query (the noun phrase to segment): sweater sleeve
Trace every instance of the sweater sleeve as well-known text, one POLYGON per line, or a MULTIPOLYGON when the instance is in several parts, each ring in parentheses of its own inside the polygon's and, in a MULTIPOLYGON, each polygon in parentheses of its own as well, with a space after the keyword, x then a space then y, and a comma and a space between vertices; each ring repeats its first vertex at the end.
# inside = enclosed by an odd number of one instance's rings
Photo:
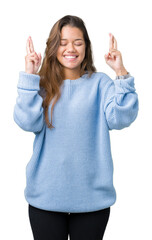
POLYGON ((134 78, 135 77, 131 76, 125 79, 118 79, 112 80, 106 73, 105 76, 106 77, 108 81, 106 84, 104 94, 104 102, 103 100, 104 106, 104 112, 108 126, 109 130, 115 129, 119 130, 129 126, 136 118, 138 114, 139 106, 138 95, 135 88, 134 82, 134 78))
POLYGON ((14 120, 18 126, 22 128, 23 130, 36 133, 41 131, 43 127, 44 123, 44 113, 42 105, 43 101, 43 98, 39 95, 40 89, 39 84, 40 80, 40 76, 35 74, 29 74, 23 71, 19 71, 19 78, 17 88, 18 95, 16 101, 14 108, 13 116, 14 120))

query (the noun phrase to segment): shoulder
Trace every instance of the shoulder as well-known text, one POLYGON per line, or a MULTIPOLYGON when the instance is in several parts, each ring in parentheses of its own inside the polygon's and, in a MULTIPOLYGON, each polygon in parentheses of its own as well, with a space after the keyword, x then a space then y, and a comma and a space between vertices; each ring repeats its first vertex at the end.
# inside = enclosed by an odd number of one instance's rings
POLYGON ((106 83, 109 81, 109 82, 113 81, 108 74, 107 74, 103 72, 99 72, 101 76, 101 81, 102 81, 106 83))
POLYGON ((88 72, 83 76, 86 78, 88 78, 92 79, 95 84, 96 82, 101 90, 102 87, 102 90, 105 89, 111 85, 115 84, 114 83, 114 82, 110 77, 109 75, 103 72, 93 72, 89 78, 89 72, 88 74, 88 72))
POLYGON ((102 87, 102 88, 107 85, 112 84, 113 84, 113 80, 111 79, 109 75, 103 72, 94 72, 92 75, 93 78, 96 78, 99 82, 100 87, 102 87))

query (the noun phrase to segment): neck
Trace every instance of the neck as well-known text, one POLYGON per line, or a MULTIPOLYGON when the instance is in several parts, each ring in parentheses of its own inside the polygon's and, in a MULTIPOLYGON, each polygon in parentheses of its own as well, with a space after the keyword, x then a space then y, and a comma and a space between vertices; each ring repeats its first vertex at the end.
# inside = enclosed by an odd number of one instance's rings
POLYGON ((64 75, 65 77, 63 78, 73 80, 80 78, 80 70, 78 71, 79 70, 74 71, 76 70, 65 69, 67 70, 64 70, 64 75))

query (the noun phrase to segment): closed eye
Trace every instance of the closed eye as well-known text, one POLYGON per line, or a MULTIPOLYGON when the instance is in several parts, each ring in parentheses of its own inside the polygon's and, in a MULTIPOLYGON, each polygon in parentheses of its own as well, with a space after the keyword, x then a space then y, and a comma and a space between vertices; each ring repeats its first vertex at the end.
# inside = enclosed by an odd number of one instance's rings
MULTIPOLYGON (((74 44, 77 46, 81 46, 83 44, 74 44)), ((59 44, 62 46, 66 46, 66 44, 59 44)))

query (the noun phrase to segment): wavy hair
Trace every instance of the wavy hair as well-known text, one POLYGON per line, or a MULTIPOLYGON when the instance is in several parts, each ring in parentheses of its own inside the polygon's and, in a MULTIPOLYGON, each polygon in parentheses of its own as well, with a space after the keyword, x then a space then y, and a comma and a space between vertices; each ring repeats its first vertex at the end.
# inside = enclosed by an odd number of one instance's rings
POLYGON ((76 27, 80 29, 82 31, 85 42, 85 56, 81 64, 80 72, 80 76, 81 76, 87 72, 89 76, 89 77, 93 74, 92 73, 97 71, 93 63, 92 51, 91 47, 91 43, 86 29, 85 24, 82 19, 76 16, 68 15, 67 15, 57 21, 53 26, 50 32, 46 42, 46 48, 44 54, 44 56, 40 70, 36 74, 40 76, 40 92, 44 92, 46 94, 42 94, 43 100, 42 107, 43 105, 44 110, 45 120, 47 125, 50 129, 55 127, 52 124, 52 115, 54 106, 60 97, 61 96, 60 87, 63 83, 64 75, 63 67, 60 63, 57 58, 57 51, 60 44, 61 30, 63 26, 69 25, 72 27, 76 27), (48 111, 50 103, 54 98, 54 101, 51 108, 51 123, 49 122, 48 111))

